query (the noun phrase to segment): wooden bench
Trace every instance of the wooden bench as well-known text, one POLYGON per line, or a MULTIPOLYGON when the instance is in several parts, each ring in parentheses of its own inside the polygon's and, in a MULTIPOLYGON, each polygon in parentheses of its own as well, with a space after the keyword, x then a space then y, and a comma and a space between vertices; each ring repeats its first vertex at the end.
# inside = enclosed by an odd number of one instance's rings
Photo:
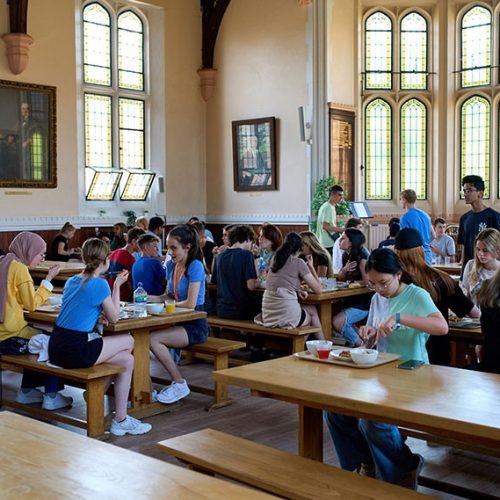
POLYGON ((333 498, 398 500, 402 498, 421 498, 425 495, 387 483, 369 478, 331 466, 211 429, 210 428, 169 439, 158 443, 161 450, 189 464, 192 469, 226 477, 285 498, 300 499, 329 499, 333 498))
POLYGON ((97 365, 89 368, 72 369, 56 368, 37 361, 37 355, 1 355, 0 360, 0 366, 2 370, 12 370, 17 371, 27 369, 40 373, 57 376, 65 380, 74 381, 83 385, 87 392, 87 406, 86 421, 65 415, 58 414, 53 411, 48 411, 33 405, 27 405, 4 399, 0 400, 0 404, 31 414, 62 422, 67 424, 86 429, 88 437, 102 438, 104 434, 104 389, 106 378, 122 372, 124 368, 109 363, 97 365))
POLYGON ((305 341, 309 335, 319 332, 319 328, 312 326, 303 326, 289 329, 285 328, 271 328, 260 325, 250 320, 237 320, 225 319, 214 316, 207 316, 209 327, 216 328, 255 333, 275 337, 284 337, 290 339, 292 344, 292 353, 300 352, 305 350, 305 341))
MULTIPOLYGON (((213 359, 213 370, 216 371, 228 368, 229 364, 229 353, 235 350, 245 348, 246 344, 243 342, 212 337, 208 337, 205 342, 197 344, 185 348, 182 350, 196 357, 197 354, 204 355, 210 355, 213 359)), ((207 410, 217 409, 233 403, 228 397, 228 389, 226 383, 214 382, 214 389, 203 387, 190 385, 190 389, 197 392, 214 396, 214 400, 207 408, 207 410)), ((153 382, 165 385, 170 381, 163 378, 157 377, 152 377, 153 382)))

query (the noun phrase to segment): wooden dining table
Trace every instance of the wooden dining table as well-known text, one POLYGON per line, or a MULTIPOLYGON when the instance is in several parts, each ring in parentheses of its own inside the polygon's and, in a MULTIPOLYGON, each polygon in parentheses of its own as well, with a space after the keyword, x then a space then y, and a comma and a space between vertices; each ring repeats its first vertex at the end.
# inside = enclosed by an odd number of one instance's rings
POLYGON ((459 275, 461 274, 462 266, 460 263, 451 263, 449 264, 433 264, 432 267, 447 273, 451 275, 459 275))
POLYGON ((67 499, 71 498, 88 499, 149 499, 153 498, 212 499, 248 499, 275 498, 258 491, 250 489, 197 472, 161 461, 129 450, 90 438, 20 415, 4 411, 0 413, 0 433, 2 440, 0 455, 2 470, 0 477, 0 495, 2 499, 11 500, 34 498, 67 499))
MULTIPOLYGON (((149 342, 152 331, 172 326, 176 324, 206 317, 206 313, 201 311, 177 309, 175 313, 120 320, 116 323, 104 326, 104 334, 131 333, 134 338, 134 368, 131 391, 131 407, 130 414, 137 418, 142 418, 168 411, 168 406, 152 402, 151 395, 150 357, 149 342)), ((25 313, 26 320, 30 322, 48 325, 54 325, 59 312, 34 311, 25 313)))
POLYGON ((82 262, 78 262, 74 261, 68 262, 45 260, 38 265, 34 268, 30 268, 30 273, 33 278, 44 279, 47 275, 48 270, 51 266, 56 265, 60 266, 59 272, 53 280, 65 281, 71 277, 75 275, 80 274, 84 269, 86 265, 82 262))
POLYGON ((326 410, 365 419, 388 423, 458 441, 500 450, 500 375, 425 364, 416 370, 402 370, 397 368, 398 361, 375 367, 362 369, 348 366, 340 366, 304 360, 294 356, 286 357, 214 372, 213 377, 217 381, 250 389, 253 394, 289 402, 299 406, 299 454, 322 462, 323 456, 323 431, 322 412, 326 410))
POLYGON ((449 322, 449 328, 448 335, 450 342, 450 358, 452 366, 460 368, 466 367, 465 355, 469 353, 473 350, 468 346, 473 345, 484 345, 484 336, 480 327, 462 327, 454 326, 454 322, 449 322))
POLYGON ((329 340, 332 336, 332 321, 333 303, 343 299, 367 295, 374 292, 363 286, 354 288, 338 288, 334 290, 323 290, 320 294, 313 293, 309 293, 307 299, 301 301, 300 303, 317 305, 319 310, 320 321, 325 338, 329 340))

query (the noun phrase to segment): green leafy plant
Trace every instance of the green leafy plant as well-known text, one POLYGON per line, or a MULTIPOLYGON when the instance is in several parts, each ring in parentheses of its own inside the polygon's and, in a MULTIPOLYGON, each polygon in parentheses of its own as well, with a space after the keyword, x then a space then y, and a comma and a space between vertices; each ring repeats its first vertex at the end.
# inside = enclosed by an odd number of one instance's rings
POLYGON ((130 211, 124 211, 123 213, 127 218, 127 226, 134 226, 135 224, 136 219, 136 215, 134 211, 128 210, 130 211))
MULTIPOLYGON (((343 180, 338 180, 333 176, 328 176, 327 178, 321 179, 316 183, 312 200, 312 207, 311 205, 313 220, 310 224, 310 230, 314 232, 316 228, 316 220, 320 207, 328 200, 330 188, 337 184, 344 187, 345 181, 343 180)), ((347 199, 347 193, 344 189, 344 196, 342 202, 335 206, 336 212, 338 216, 348 216, 350 213, 350 207, 347 199)), ((340 224, 343 221, 339 221, 340 224)))

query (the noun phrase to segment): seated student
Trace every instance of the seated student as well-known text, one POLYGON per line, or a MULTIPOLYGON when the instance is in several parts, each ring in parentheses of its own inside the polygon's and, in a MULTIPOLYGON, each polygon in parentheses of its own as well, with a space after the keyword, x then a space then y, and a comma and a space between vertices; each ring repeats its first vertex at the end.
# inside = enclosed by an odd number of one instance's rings
POLYGON ((474 243, 474 258, 468 261, 465 267, 463 277, 463 286, 470 297, 474 300, 474 292, 481 286, 482 282, 493 277, 495 273, 500 266, 500 232, 493 228, 487 228, 480 232, 477 236, 474 243))
MULTIPOLYGON (((340 237, 335 240, 332 252, 332 265, 334 273, 338 273, 343 266, 342 261, 343 253, 344 253, 342 249, 340 249, 340 237)), ((351 218, 346 221, 345 229, 350 229, 348 228, 357 229, 363 232, 363 224, 360 218, 351 218)))
POLYGON ((304 244, 301 251, 301 256, 306 256, 311 255, 313 260, 313 264, 319 278, 328 277, 334 277, 331 257, 329 253, 321 244, 314 233, 309 231, 303 231, 299 233, 303 240, 304 244))
POLYGON ((144 234, 138 238, 137 243, 141 251, 142 255, 132 266, 132 272, 133 290, 137 288, 139 283, 142 283, 142 286, 149 295, 163 295, 165 288, 165 270, 161 262, 157 257, 158 251, 158 240, 155 236, 148 234, 144 234))
POLYGON ((264 280, 266 279, 271 263, 271 260, 275 254, 276 250, 282 245, 283 239, 282 233, 278 227, 274 225, 266 223, 259 227, 258 233, 258 240, 257 257, 255 264, 259 279, 264 280))
POLYGON ((214 247, 212 251, 214 258, 212 261, 212 271, 214 266, 216 256, 223 252, 230 246, 228 238, 228 234, 229 230, 234 226, 231 224, 224 226, 222 232, 222 245, 214 247))
POLYGON ((211 268, 212 270, 212 264, 214 257, 213 250, 216 244, 208 240, 206 233, 206 226, 204 222, 198 220, 193 222, 190 224, 197 230, 200 242, 200 246, 204 257, 203 262, 207 272, 207 274, 211 268))
POLYGON ((433 226, 434 226, 435 238, 430 243, 433 259, 435 262, 444 261, 444 257, 450 257, 450 262, 456 262, 455 253, 455 244, 453 238, 445 233, 446 227, 446 221, 442 218, 435 218, 433 226))
POLYGON ((110 246, 111 251, 123 248, 127 243, 126 237, 127 231, 127 226, 123 223, 116 223, 113 227, 113 231, 114 235, 111 241, 110 246))
POLYGON ((399 231, 400 231, 400 227, 399 223, 395 222, 394 222, 390 224, 389 229, 389 237, 386 239, 381 241, 379 244, 378 248, 388 248, 392 250, 394 249, 395 242, 395 238, 399 231))
MULTIPOLYGON (((101 276, 107 271, 109 264, 109 246, 98 238, 90 238, 83 244, 82 255, 86 267, 80 275, 73 276, 66 282, 63 292, 62 306, 49 342, 49 357, 51 362, 66 368, 85 368, 104 363, 111 363, 122 367, 126 370, 114 377, 115 404, 116 414, 111 423, 110 432, 116 436, 145 434, 151 430, 151 426, 127 415, 127 405, 134 364, 133 354, 134 338, 128 334, 102 336, 95 332, 97 324, 102 313, 106 321, 113 323, 118 321, 120 306, 120 286, 128 279, 128 272, 124 271, 116 277, 112 293, 107 282, 101 276)), ((107 383, 108 388, 111 383, 110 378, 107 383)))
MULTIPOLYGON (((205 234, 208 242, 212 242, 215 246, 215 239, 212 233, 206 226, 205 222, 203 222, 203 223, 205 227, 205 234)), ((188 220, 187 224, 194 224, 197 222, 201 222, 199 218, 194 216, 188 220)))
POLYGON ((315 337, 320 340, 324 338, 317 310, 314 305, 300 305, 298 298, 306 299, 308 294, 301 287, 303 281, 309 286, 314 293, 320 293, 322 289, 321 284, 314 268, 312 256, 306 256, 306 262, 299 258, 303 243, 302 239, 295 231, 286 235, 283 245, 277 250, 267 277, 267 283, 262 302, 262 313, 256 317, 255 321, 263 324, 267 327, 294 327, 311 325, 321 328, 315 337))
MULTIPOLYGON (((367 260, 369 256, 368 250, 364 247, 365 239, 364 235, 360 230, 348 228, 340 238, 340 248, 344 251, 343 258, 343 266, 339 271, 338 276, 341 280, 348 281, 359 281, 362 285, 366 285, 368 281, 365 269, 367 260)), ((334 329, 342 335, 350 346, 360 346, 363 342, 359 336, 357 328, 353 325, 367 317, 370 302, 370 298, 365 296, 348 299, 344 302, 344 310, 333 316, 332 324, 334 329)))
POLYGON ((139 216, 141 217, 137 217, 135 221, 135 227, 139 228, 145 231, 146 233, 149 229, 149 225, 148 218, 144 216, 139 216))
POLYGON ((498 324, 498 319, 500 316, 500 269, 498 269, 492 278, 484 281, 476 293, 475 298, 481 309, 481 327, 484 338, 484 343, 482 356, 482 360, 479 366, 480 370, 495 373, 500 373, 500 334, 498 324))
MULTIPOLYGON (((375 249, 367 260, 367 270, 370 287, 377 292, 372 298, 367 325, 360 328, 360 335, 368 344, 379 343, 381 348, 383 343, 386 351, 399 354, 405 359, 414 359, 429 363, 425 346, 429 335, 445 335, 448 331, 448 324, 438 310, 427 292, 411 283, 411 277, 404 271, 396 254, 389 249, 375 249)), ((342 468, 351 471, 357 471, 378 479, 413 489, 417 489, 417 481, 424 462, 423 457, 412 452, 405 442, 397 426, 379 422, 375 422, 331 412, 325 412, 325 418, 342 468)), ((399 376, 396 369, 393 376, 399 376)))
MULTIPOLYGON (((9 253, 0 258, 0 354, 28 354, 28 341, 32 336, 45 332, 29 325, 24 318, 24 310, 33 311, 47 300, 53 288, 51 281, 59 272, 59 265, 53 265, 48 269, 47 276, 41 283, 36 292, 29 269, 39 265, 44 259, 47 246, 45 242, 39 235, 29 232, 21 232, 14 238, 9 247, 9 253)), ((55 410, 72 405, 72 398, 64 396, 58 392, 63 388, 58 377, 41 375, 35 372, 24 370, 20 389, 15 400, 20 404, 42 403, 42 408, 48 410, 55 410), (45 393, 41 392, 37 387, 45 384, 45 393)))
POLYGON ((157 216, 150 218, 148 225, 148 229, 145 233, 157 238, 158 242, 158 251, 157 256, 163 258, 162 245, 162 233, 164 225, 164 218, 157 216))
POLYGON ((69 248, 69 242, 74 236, 76 232, 76 228, 68 222, 66 222, 61 229, 54 239, 51 246, 51 260, 59 261, 63 261, 67 262, 71 257, 75 256, 79 256, 80 252, 80 248, 69 248))
POLYGON ((130 271, 127 281, 121 286, 120 292, 120 296, 122 300, 129 302, 133 300, 133 294, 132 267, 136 260, 134 256, 134 252, 139 252, 138 238, 146 233, 141 229, 134 227, 128 231, 127 236, 128 243, 122 248, 117 249, 111 252, 109 256, 109 269, 105 276, 111 289, 113 287, 116 276, 124 270, 130 271))
MULTIPOLYGON (((448 310, 450 309, 459 317, 468 315, 473 318, 477 318, 481 315, 479 310, 463 293, 458 282, 452 279, 448 274, 428 265, 425 260, 422 237, 419 232, 411 228, 405 228, 400 231, 396 237, 395 246, 396 252, 406 272, 411 276, 416 284, 428 292, 444 318, 448 321, 448 310)), ((431 336, 426 345, 430 363, 446 366, 450 366, 450 342, 448 336, 431 336)))
MULTIPOLYGON (((198 235, 194 227, 187 224, 173 228, 168 235, 167 240, 168 249, 171 259, 167 265, 168 296, 175 298, 176 306, 192 309, 203 310, 203 306, 205 294, 205 271, 203 265, 198 235)), ((169 350, 170 348, 179 349, 205 341, 208 335, 208 324, 206 318, 176 324, 169 328, 152 332, 150 338, 150 348, 172 379, 172 384, 165 388, 157 394, 157 400, 164 404, 171 404, 189 395, 190 391, 186 381, 182 376, 169 350)))
POLYGON ((253 256, 251 249, 255 239, 255 233, 251 227, 243 225, 236 225, 231 228, 228 235, 230 246, 226 251, 217 256, 212 276, 212 282, 217 285, 216 313, 220 318, 239 319, 252 319, 260 310, 260 305, 250 292, 255 289, 257 282, 257 275, 253 256))

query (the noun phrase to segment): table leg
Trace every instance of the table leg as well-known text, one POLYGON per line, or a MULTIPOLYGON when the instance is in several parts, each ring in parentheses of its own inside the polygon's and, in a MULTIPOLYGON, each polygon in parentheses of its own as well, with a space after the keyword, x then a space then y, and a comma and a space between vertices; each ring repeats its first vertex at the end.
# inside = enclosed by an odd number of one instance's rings
POLYGON ((131 395, 132 409, 138 409, 143 405, 148 405, 151 401, 151 389, 149 344, 150 334, 149 329, 140 329, 130 332, 134 337, 134 368, 131 391, 131 395))
POLYGON ((308 458, 322 462, 323 460, 323 427, 322 410, 299 405, 299 455, 308 458))
POLYGON ((331 340, 332 334, 332 304, 330 301, 326 301, 319 304, 319 310, 320 320, 324 336, 326 340, 331 340))

